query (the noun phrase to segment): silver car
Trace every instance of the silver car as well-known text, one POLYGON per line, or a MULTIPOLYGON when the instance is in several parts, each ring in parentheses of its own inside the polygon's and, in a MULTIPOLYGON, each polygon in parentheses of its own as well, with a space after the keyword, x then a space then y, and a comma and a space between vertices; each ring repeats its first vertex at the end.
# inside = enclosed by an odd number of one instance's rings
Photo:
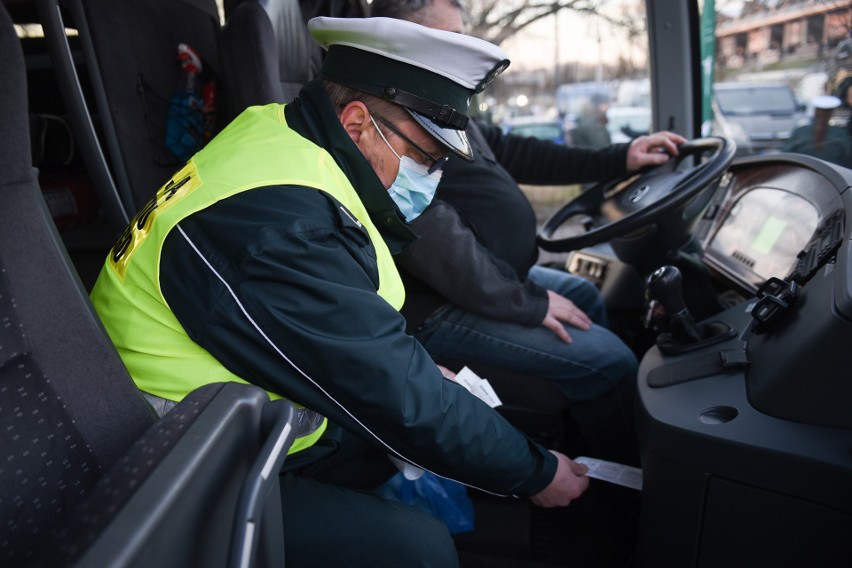
POLYGON ((739 154, 759 154, 779 150, 790 136, 793 130, 807 121, 804 107, 799 103, 790 87, 783 83, 728 82, 715 84, 714 89, 714 132, 736 139, 739 154))

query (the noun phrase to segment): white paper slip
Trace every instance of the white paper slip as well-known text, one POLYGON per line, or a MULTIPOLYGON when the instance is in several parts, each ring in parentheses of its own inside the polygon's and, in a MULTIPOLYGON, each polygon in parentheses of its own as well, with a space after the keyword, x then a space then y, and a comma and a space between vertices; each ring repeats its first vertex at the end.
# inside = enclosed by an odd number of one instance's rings
POLYGON ((422 476, 425 470, 404 461, 389 454, 388 455, 389 459, 390 459, 407 480, 415 480, 422 476))
POLYGON ((581 456, 573 459, 574 462, 587 465, 589 469, 587 475, 593 478, 602 480, 620 485, 641 491, 643 478, 641 469, 617 463, 584 456, 581 456))
POLYGON ((480 377, 467 367, 463 367, 455 376, 455 381, 462 385, 470 392, 493 408, 503 404, 487 380, 480 377))

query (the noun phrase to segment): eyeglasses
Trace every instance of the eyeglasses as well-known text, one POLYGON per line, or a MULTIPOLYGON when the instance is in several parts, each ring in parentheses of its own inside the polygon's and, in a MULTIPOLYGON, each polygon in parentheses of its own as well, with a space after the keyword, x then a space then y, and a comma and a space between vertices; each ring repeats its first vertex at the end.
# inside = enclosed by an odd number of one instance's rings
POLYGON ((383 124, 389 128, 390 130, 409 144, 425 157, 431 164, 428 168, 427 173, 431 175, 435 172, 441 170, 448 159, 447 157, 439 158, 435 158, 423 149, 403 133, 388 120, 380 115, 374 113, 373 115, 383 124))

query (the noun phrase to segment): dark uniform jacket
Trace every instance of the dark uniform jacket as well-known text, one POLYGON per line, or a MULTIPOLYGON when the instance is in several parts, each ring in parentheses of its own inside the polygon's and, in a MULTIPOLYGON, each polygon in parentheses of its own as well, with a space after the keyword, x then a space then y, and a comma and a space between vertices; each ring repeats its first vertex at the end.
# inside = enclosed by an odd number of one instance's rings
MULTIPOLYGON (((557 465, 554 455, 519 432, 494 411, 457 384, 443 378, 425 350, 404 331, 404 318, 376 293, 379 285, 375 251, 366 232, 325 192, 298 186, 272 186, 249 190, 223 200, 181 221, 180 228, 190 239, 179 238, 173 230, 164 243, 160 279, 163 296, 189 335, 234 373, 316 411, 334 423, 423 468, 476 487, 502 494, 531 495, 541 490, 552 480, 557 465), (217 280, 189 246, 190 240, 226 281, 217 280), (235 305, 226 286, 239 297, 241 305, 235 305)), ((413 237, 375 173, 342 128, 319 82, 309 83, 285 110, 288 125, 329 152, 351 181, 391 249, 397 251, 413 237)))
POLYGON ((544 320, 548 302, 545 290, 526 279, 529 270, 539 258, 536 241, 537 221, 531 205, 518 184, 559 185, 611 179, 625 173, 628 143, 597 150, 567 147, 536 139, 502 134, 498 128, 479 125, 470 121, 467 131, 476 159, 471 165, 452 156, 447 164, 433 203, 411 225, 422 237, 396 257, 406 288, 406 302, 402 310, 412 331, 440 306, 450 302, 480 316, 536 327, 544 320))

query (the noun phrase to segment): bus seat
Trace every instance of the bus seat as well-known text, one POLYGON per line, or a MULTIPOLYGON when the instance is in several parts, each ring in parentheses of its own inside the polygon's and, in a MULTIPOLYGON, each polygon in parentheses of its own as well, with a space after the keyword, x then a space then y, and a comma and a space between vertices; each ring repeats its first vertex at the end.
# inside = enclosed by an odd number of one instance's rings
POLYGON ((322 50, 313 40, 309 33, 299 4, 294 0, 260 0, 260 3, 266 12, 271 22, 278 52, 279 74, 285 102, 297 95, 302 85, 318 76, 321 62, 322 50))
POLYGON ((257 0, 245 0, 236 6, 223 27, 220 44, 220 51, 227 92, 229 118, 233 118, 249 106, 288 102, 295 94, 285 95, 285 83, 279 79, 279 54, 277 49, 274 29, 267 13, 257 0))
POLYGON ((235 116, 249 106, 273 103, 285 103, 295 98, 303 85, 317 76, 321 58, 321 51, 310 36, 299 5, 295 0, 241 0, 229 8, 221 39, 221 56, 231 110, 230 117, 235 116))
POLYGON ((324 52, 312 39, 306 25, 310 18, 318 16, 345 17, 366 17, 367 9, 361 0, 302 1, 294 0, 225 0, 224 7, 226 18, 222 40, 222 62, 229 90, 229 98, 233 104, 231 116, 235 116, 247 106, 277 102, 288 102, 294 98, 305 83, 318 77, 324 52))
POLYGON ((268 463, 280 466, 292 441, 293 405, 286 401, 271 401, 259 387, 234 383, 212 384, 193 392, 159 420, 135 386, 103 328, 72 265, 47 208, 32 165, 25 68, 21 45, 4 4, 0 4, 0 173, 0 471, 0 566, 222 566, 239 564, 232 559, 252 559, 257 566, 283 565, 283 525, 277 476, 262 477, 258 471, 268 463))
POLYGON ((99 195, 120 228, 124 227, 128 220, 181 165, 181 161, 169 152, 165 143, 169 98, 179 88, 182 70, 177 58, 178 44, 184 43, 192 47, 215 76, 219 74, 218 34, 220 30, 219 15, 215 0, 149 0, 142 2, 124 0, 36 0, 52 62, 60 78, 62 94, 85 158, 87 168, 99 187, 99 195), (76 59, 81 59, 91 83, 92 101, 85 98, 76 59), (79 32, 82 54, 71 51, 65 30, 66 26, 79 32))

